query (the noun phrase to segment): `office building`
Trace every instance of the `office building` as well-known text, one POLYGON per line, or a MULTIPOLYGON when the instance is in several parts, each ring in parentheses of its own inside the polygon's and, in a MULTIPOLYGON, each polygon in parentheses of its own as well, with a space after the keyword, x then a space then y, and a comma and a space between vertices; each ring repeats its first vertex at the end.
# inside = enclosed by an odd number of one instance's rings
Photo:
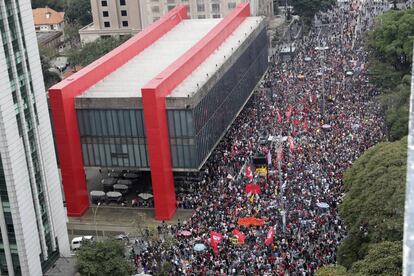
POLYGON ((63 204, 59 174, 57 168, 47 102, 40 61, 30 1, 26 0, 0 0, 0 39, 2 47, 0 47, 0 123, 0 262, 0 275, 40 275, 61 255, 65 256, 69 255, 69 245, 66 224, 66 216, 63 204))

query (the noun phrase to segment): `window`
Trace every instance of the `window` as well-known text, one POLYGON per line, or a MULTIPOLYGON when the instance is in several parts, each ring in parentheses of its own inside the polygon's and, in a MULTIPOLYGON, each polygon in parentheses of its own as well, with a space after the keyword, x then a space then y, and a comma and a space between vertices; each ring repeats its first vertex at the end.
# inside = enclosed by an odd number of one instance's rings
POLYGON ((188 15, 190 12, 190 6, 189 5, 185 5, 187 9, 188 15))
POLYGON ((109 17, 109 12, 107 11, 103 11, 103 17, 109 17))
POLYGON ((121 6, 125 6, 126 4, 126 0, 121 0, 119 1, 121 6))
POLYGON ((110 22, 106 21, 105 23, 104 21, 104 27, 109 28, 110 26, 110 22))
POLYGON ((220 18, 221 17, 220 14, 213 14, 212 17, 215 18, 220 18))
POLYGON ((159 6, 153 6, 151 9, 153 13, 159 13, 160 11, 159 6))
POLYGON ((212 4, 212 12, 215 13, 219 13, 220 11, 220 4, 214 3, 216 4, 212 4))
POLYGON ((122 26, 124 27, 128 27, 128 21, 122 21, 122 26))
POLYGON ((197 12, 204 12, 205 11, 205 7, 204 4, 197 4, 197 12))
POLYGON ((234 2, 230 2, 229 1, 228 6, 229 11, 230 9, 234 9, 236 7, 236 3, 234 2))
POLYGON ((204 15, 198 15, 198 19, 204 19, 207 17, 204 15))
POLYGON ((168 11, 170 11, 176 6, 168 6, 168 11))
POLYGON ((127 16, 127 10, 121 10, 121 16, 127 16))
POLYGON ((167 0, 167 3, 170 4, 175 4, 175 0, 167 0))
POLYGON ((154 17, 153 19, 153 23, 154 22, 160 19, 160 17, 154 17))
POLYGON ((107 2, 108 1, 101 1, 101 5, 104 7, 106 7, 108 5, 107 2))

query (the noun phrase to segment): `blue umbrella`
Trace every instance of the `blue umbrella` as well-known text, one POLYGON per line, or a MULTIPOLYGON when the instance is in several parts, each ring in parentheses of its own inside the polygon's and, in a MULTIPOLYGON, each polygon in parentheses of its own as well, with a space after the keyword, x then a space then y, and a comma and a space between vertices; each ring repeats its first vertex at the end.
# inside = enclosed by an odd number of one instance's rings
POLYGON ((194 251, 200 252, 205 250, 206 248, 207 247, 203 244, 199 243, 200 244, 195 244, 194 249, 193 247, 194 251))
POLYGON ((320 202, 315 204, 320 208, 325 209, 329 208, 329 205, 327 203, 323 202, 320 202))

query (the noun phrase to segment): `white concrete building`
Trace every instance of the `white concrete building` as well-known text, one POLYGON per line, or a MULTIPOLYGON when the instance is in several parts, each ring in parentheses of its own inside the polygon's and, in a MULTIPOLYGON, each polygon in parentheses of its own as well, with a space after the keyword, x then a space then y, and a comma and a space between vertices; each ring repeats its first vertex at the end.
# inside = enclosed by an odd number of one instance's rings
POLYGON ((66 216, 63 204, 60 181, 57 166, 46 97, 31 7, 30 0, 0 0, 0 65, 0 228, 0 275, 42 275, 44 270, 60 256, 69 256, 69 245, 66 224, 66 216))

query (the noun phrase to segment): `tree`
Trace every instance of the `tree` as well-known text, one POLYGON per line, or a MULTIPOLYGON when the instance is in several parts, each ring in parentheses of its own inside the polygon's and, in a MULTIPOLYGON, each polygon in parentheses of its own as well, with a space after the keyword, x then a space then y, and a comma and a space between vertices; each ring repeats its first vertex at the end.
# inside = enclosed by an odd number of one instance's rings
POLYGON ((393 66, 396 70, 400 71, 404 74, 409 74, 412 61, 412 47, 414 39, 414 10, 412 9, 401 11, 392 10, 377 18, 375 28, 368 36, 368 45, 376 58, 393 66))
POLYGON ((130 36, 126 36, 121 38, 112 37, 103 39, 99 39, 95 41, 90 43, 86 43, 81 49, 71 49, 68 54, 68 61, 72 66, 79 65, 85 66, 91 63, 102 56, 118 46, 130 38, 130 36))
POLYGON ((57 11, 63 11, 65 7, 66 0, 33 0, 31 1, 32 7, 33 9, 38 8, 43 8, 47 6, 57 11))
POLYGON ((338 265, 328 265, 330 266, 325 266, 321 268, 316 272, 316 276, 350 276, 345 267, 338 265))
POLYGON ((351 275, 358 275, 397 276, 402 275, 402 242, 398 241, 392 242, 387 241, 385 242, 370 245, 366 257, 362 260, 358 261, 354 263, 351 269, 351 275))
POLYGON ((79 24, 80 26, 84 26, 92 22, 92 17, 90 0, 69 0, 67 7, 65 10, 65 19, 67 23, 72 24, 79 24))
POLYGON ((79 47, 80 46, 80 42, 79 29, 82 27, 77 23, 66 23, 64 27, 64 35, 65 43, 67 43, 69 44, 71 48, 79 47))
POLYGON ((77 262, 78 270, 81 275, 95 276, 128 276, 133 274, 134 266, 124 257, 124 245, 120 242, 112 240, 107 240, 100 242, 85 242, 77 253, 77 262))
POLYGON ((320 11, 326 11, 332 7, 335 3, 335 0, 292 0, 292 4, 294 11, 294 13, 300 16, 305 23, 306 25, 310 25, 316 13, 320 11))
POLYGON ((40 57, 42 72, 44 80, 45 88, 47 89, 51 87, 53 85, 61 81, 59 74, 50 70, 51 68, 50 62, 52 58, 56 56, 56 52, 52 50, 47 48, 41 47, 39 53, 40 51, 40 57))
POLYGON ((394 142, 387 142, 381 143, 369 149, 348 169, 344 175, 344 186, 346 195, 339 209, 341 217, 343 218, 347 226, 348 236, 341 245, 338 252, 338 259, 339 263, 349 269, 353 263, 364 258, 369 250, 369 245, 373 243, 377 243, 385 241, 401 241, 403 237, 403 228, 404 206, 406 174, 407 142, 407 138, 394 142))

